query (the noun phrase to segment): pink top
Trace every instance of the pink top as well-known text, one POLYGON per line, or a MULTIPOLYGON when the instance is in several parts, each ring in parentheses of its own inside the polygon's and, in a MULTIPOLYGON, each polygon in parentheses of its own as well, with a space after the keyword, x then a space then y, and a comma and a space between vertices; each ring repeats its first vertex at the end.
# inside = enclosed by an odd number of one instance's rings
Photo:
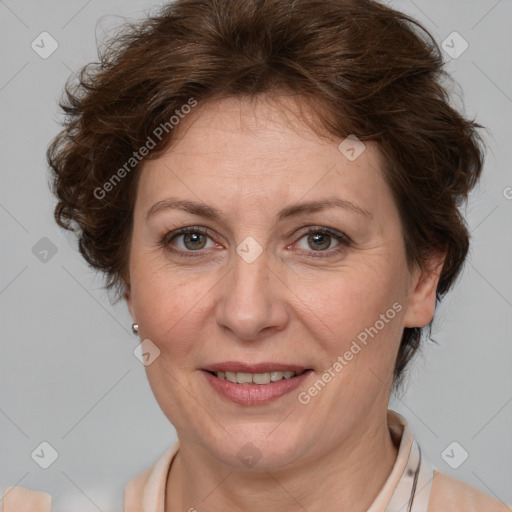
MULTIPOLYGON (((393 440, 398 448, 397 458, 390 474, 381 490, 367 512, 511 512, 512 508, 468 485, 436 470, 424 456, 404 418, 396 412, 388 410, 388 423, 393 440)), ((179 441, 168 448, 156 463, 144 472, 128 482, 125 488, 124 499, 124 512, 165 512, 166 481, 173 459, 179 448, 179 441)), ((0 512, 51 512, 51 496, 47 493, 19 487, 10 487, 5 490, 3 497, 3 507, 0 512)))

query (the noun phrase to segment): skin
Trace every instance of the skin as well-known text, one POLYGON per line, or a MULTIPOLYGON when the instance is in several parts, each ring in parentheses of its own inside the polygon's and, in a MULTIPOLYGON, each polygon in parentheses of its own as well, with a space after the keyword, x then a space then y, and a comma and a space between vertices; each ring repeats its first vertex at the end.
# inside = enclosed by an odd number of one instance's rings
POLYGON ((181 446, 168 475, 165 512, 191 510, 296 511, 366 511, 386 481, 398 454, 387 428, 387 410, 395 361, 403 327, 426 326, 433 317, 436 289, 443 256, 431 261, 431 271, 407 268, 400 219, 390 191, 383 178, 381 156, 373 143, 352 163, 338 149, 339 140, 322 138, 294 114, 299 104, 282 96, 279 102, 227 98, 199 106, 184 120, 178 137, 164 154, 145 163, 138 185, 129 262, 127 304, 142 340, 149 339, 160 349, 160 356, 145 370, 159 406, 176 429, 181 446), (301 387, 266 405, 237 405, 216 393, 205 379, 202 366, 228 360, 247 362, 277 361, 298 364, 314 370, 301 387), (396 302, 403 307, 308 404, 299 403, 298 393, 308 389, 349 347, 358 334, 374 324, 396 302), (278 221, 277 214, 285 206, 334 196, 347 200, 370 212, 371 217, 336 207, 278 221), (221 223, 173 208, 162 210, 146 219, 147 212, 156 202, 172 197, 211 205, 222 211, 221 223), (316 242, 304 234, 307 228, 321 226, 346 234, 352 241, 347 247, 331 237, 316 242), (236 247, 250 235, 264 251, 250 264, 237 254, 236 247), (171 241, 166 235, 188 225, 208 228, 210 235, 191 240, 182 234, 171 241), (245 467, 236 453, 250 441, 262 456, 253 467, 245 467), (201 256, 188 258, 171 252, 171 248, 201 256))

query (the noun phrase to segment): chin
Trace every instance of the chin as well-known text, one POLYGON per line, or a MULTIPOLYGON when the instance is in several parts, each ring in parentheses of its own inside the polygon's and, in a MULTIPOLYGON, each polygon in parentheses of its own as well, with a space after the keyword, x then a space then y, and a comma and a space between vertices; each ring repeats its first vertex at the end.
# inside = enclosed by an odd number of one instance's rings
POLYGON ((241 422, 237 427, 228 429, 230 435, 222 436, 222 440, 214 439, 211 444, 206 442, 209 436, 203 434, 201 444, 217 458, 228 466, 239 469, 249 469, 265 471, 275 470, 292 464, 301 457, 306 447, 304 433, 297 429, 291 430, 285 425, 278 426, 274 423, 250 424, 241 422))

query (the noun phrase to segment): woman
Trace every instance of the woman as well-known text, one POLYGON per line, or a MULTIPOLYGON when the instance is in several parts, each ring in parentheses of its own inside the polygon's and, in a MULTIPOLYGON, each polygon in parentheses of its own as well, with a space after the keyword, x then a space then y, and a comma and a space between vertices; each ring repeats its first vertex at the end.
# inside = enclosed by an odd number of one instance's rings
MULTIPOLYGON (((153 466, 126 485, 124 511, 162 512, 239 510, 378 511, 508 511, 504 504, 434 469, 415 442, 405 419, 387 408, 392 387, 401 385, 408 363, 420 345, 422 330, 431 325, 436 304, 454 284, 467 254, 469 234, 458 208, 480 177, 484 150, 474 121, 465 119, 451 107, 440 81, 444 73, 439 48, 425 29, 403 14, 371 0, 229 0, 178 0, 147 21, 117 36, 99 64, 84 68, 77 86, 67 88, 66 127, 47 151, 58 203, 54 214, 60 226, 77 231, 80 251, 90 265, 106 274, 106 285, 127 301, 153 393, 180 439, 153 466)), ((4 501, 4 510, 16 510, 16 500, 37 499, 41 510, 50 508, 50 495, 14 488, 4 501)))

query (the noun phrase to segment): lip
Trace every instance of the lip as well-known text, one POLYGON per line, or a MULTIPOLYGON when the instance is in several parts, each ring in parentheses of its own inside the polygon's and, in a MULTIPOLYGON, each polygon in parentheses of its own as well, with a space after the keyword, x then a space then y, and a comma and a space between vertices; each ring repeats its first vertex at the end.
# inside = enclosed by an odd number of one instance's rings
POLYGON ((220 371, 254 373, 263 373, 275 371, 292 371, 296 373, 300 373, 311 368, 287 363, 271 362, 265 362, 250 364, 233 361, 226 361, 207 365, 201 369, 210 372, 216 372, 220 371))
MULTIPOLYGON (((206 380, 217 393, 235 403, 242 405, 263 405, 273 401, 289 393, 295 389, 307 379, 313 370, 306 370, 298 376, 261 385, 255 384, 237 384, 217 377, 208 371, 221 371, 219 367, 219 370, 203 370, 206 380)), ((242 365, 233 363, 232 368, 247 368, 262 367, 259 365, 242 365)), ((288 365, 280 366, 274 364, 275 368, 299 368, 288 365)), ((261 371, 250 370, 249 373, 260 373, 261 371)), ((288 371, 304 371, 291 369, 288 371)), ((269 368, 270 364, 264 367, 269 368)), ((269 371, 279 371, 277 369, 269 371)), ((226 371, 233 371, 229 369, 226 371)))

